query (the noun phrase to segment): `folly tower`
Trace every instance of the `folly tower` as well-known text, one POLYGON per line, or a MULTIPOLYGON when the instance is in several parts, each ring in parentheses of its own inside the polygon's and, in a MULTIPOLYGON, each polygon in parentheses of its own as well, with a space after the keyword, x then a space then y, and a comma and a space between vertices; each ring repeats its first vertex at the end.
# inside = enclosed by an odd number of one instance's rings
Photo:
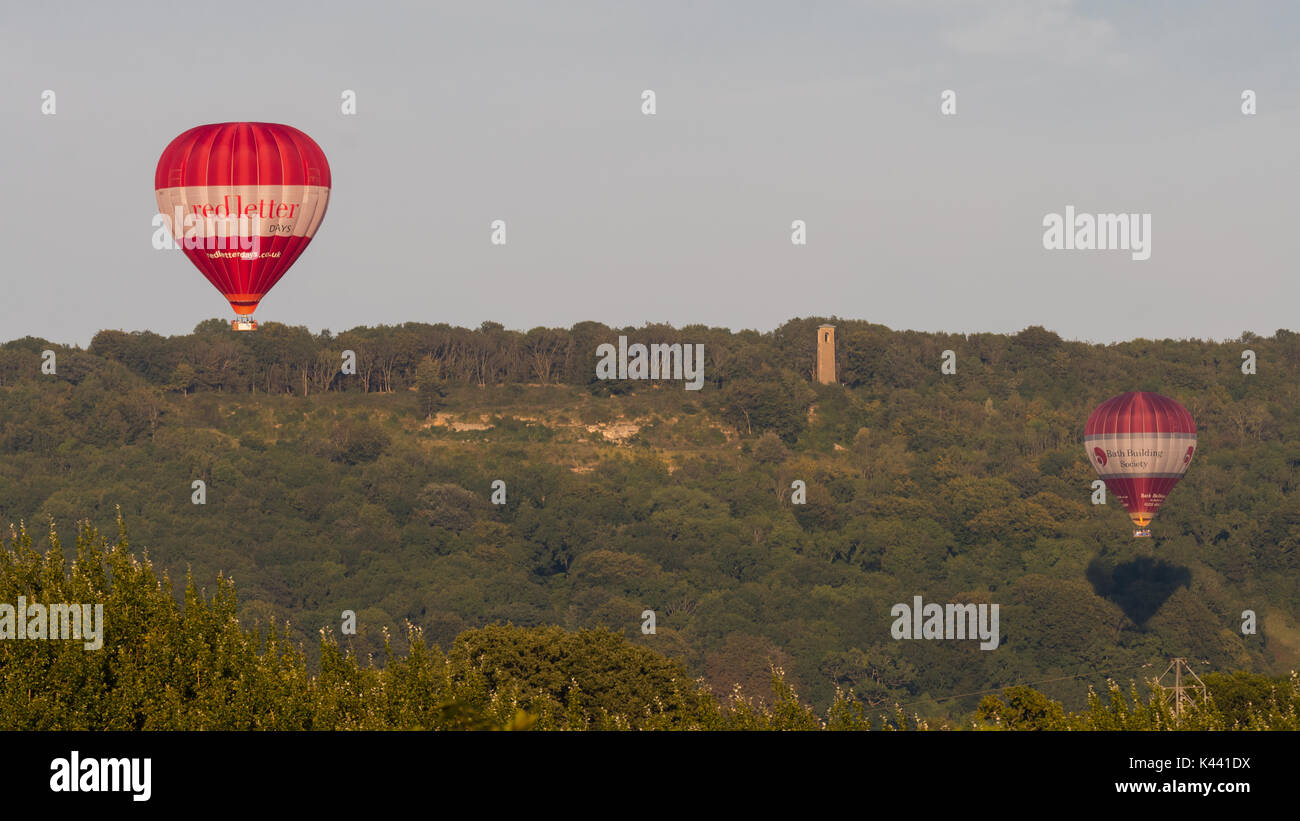
POLYGON ((816 377, 818 382, 824 384, 833 384, 837 383, 834 347, 834 325, 822 324, 818 330, 816 377))

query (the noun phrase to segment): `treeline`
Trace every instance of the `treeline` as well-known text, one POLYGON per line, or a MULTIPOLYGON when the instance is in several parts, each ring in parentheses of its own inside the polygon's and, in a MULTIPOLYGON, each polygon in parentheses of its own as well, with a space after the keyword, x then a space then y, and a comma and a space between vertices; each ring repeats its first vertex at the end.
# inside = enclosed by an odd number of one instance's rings
MULTIPOLYGON (((154 385, 170 390, 314 394, 329 391, 395 392, 417 385, 419 364, 428 359, 438 380, 482 386, 513 383, 552 384, 586 384, 594 379, 597 346, 625 333, 640 341, 705 343, 716 384, 725 379, 731 354, 759 336, 753 333, 734 335, 724 329, 693 326, 677 330, 665 325, 619 330, 594 322, 582 322, 569 329, 540 327, 524 332, 506 330, 499 323, 486 322, 476 329, 410 322, 399 326, 360 327, 335 335, 326 330, 314 335, 304 328, 265 322, 256 333, 232 333, 226 322, 214 319, 200 323, 190 335, 166 337, 150 332, 101 331, 95 335, 86 353, 122 364, 154 385), (343 352, 352 350, 356 361, 356 374, 342 373, 343 352)), ((44 340, 28 338, 9 343, 0 365, 0 385, 20 377, 30 364, 13 354, 17 352, 35 353, 54 346, 44 340)), ((74 349, 67 349, 69 379, 76 379, 82 364, 74 349)))
POLYGON ((182 603, 170 593, 170 581, 132 553, 121 517, 113 544, 88 525, 79 526, 73 560, 68 563, 55 532, 50 533, 51 547, 42 557, 25 530, 10 531, 0 545, 0 602, 103 604, 102 648, 87 651, 80 640, 13 638, 13 624, 0 623, 0 730, 528 730, 664 729, 683 730, 763 730, 974 729, 1043 730, 1300 729, 1300 682, 1245 674, 1211 677, 1212 698, 1176 719, 1163 698, 1127 696, 1113 686, 1106 698, 1091 695, 1086 711, 1066 714, 1060 704, 1027 687, 1010 687, 1001 697, 989 695, 966 721, 934 726, 896 704, 872 717, 852 692, 838 692, 825 713, 803 704, 778 669, 773 671, 771 692, 756 699, 737 689, 721 699, 692 679, 681 664, 605 631, 491 626, 463 633, 445 653, 411 627, 401 653, 386 639, 383 668, 343 652, 330 634, 321 634, 319 674, 309 673, 302 650, 274 630, 250 631, 237 622, 235 584, 219 577, 211 597, 188 577, 182 603))
POLYGON ((308 394, 330 391, 393 392, 417 386, 419 365, 428 359, 438 379, 470 385, 531 384, 599 385, 603 390, 627 389, 627 384, 596 381, 596 348, 626 335, 630 344, 704 344, 706 388, 719 389, 739 381, 793 376, 807 382, 812 376, 818 325, 828 321, 836 325, 839 382, 849 387, 870 386, 916 390, 943 385, 938 363, 944 351, 953 350, 962 382, 978 376, 1000 397, 1012 391, 1066 390, 1119 376, 1115 371, 1137 365, 1144 373, 1132 377, 1196 391, 1208 387, 1221 370, 1238 370, 1243 349, 1251 347, 1263 362, 1258 381, 1269 383, 1300 374, 1300 334, 1282 329, 1269 339, 1245 331, 1239 339, 1218 343, 1196 340, 1137 340, 1106 346, 1062 340, 1057 334, 1034 325, 1016 334, 953 334, 900 331, 859 320, 806 318, 791 320, 769 333, 693 325, 676 328, 663 324, 616 328, 588 320, 567 329, 538 327, 523 333, 489 321, 475 329, 411 322, 396 326, 358 327, 336 335, 268 322, 254 333, 233 333, 222 319, 204 320, 189 335, 166 337, 150 332, 99 331, 85 352, 28 336, 0 346, 0 386, 39 372, 40 350, 59 352, 59 371, 74 383, 94 367, 85 354, 119 363, 156 386, 185 393, 197 390, 308 394), (356 374, 341 372, 344 350, 355 354, 356 374))
MULTIPOLYGON (((1267 402, 1287 400, 1300 382, 1300 334, 1282 329, 1267 339, 1245 331, 1237 341, 1137 340, 1104 346, 1063 340, 1055 333, 1034 325, 1014 335, 904 332, 858 320, 794 318, 770 333, 691 325, 678 329, 662 324, 616 328, 588 321, 568 329, 539 327, 522 333, 488 321, 475 329, 411 322, 397 326, 359 327, 336 335, 268 322, 254 333, 233 333, 223 320, 206 320, 189 335, 166 337, 150 332, 99 331, 86 351, 27 336, 0 346, 0 387, 41 377, 42 351, 55 351, 59 380, 75 385, 98 373, 109 387, 127 388, 121 377, 104 372, 103 363, 114 363, 159 391, 310 395, 333 392, 388 393, 420 390, 427 413, 438 409, 449 387, 503 385, 580 385, 599 395, 623 394, 645 386, 642 382, 596 378, 597 347, 626 335, 630 344, 703 344, 705 385, 696 397, 746 435, 771 431, 792 443, 806 426, 818 326, 827 320, 837 326, 836 354, 840 384, 872 396, 926 396, 950 398, 978 391, 987 410, 991 401, 1032 397, 1051 406, 1085 395, 1090 401, 1128 390, 1160 390, 1182 397, 1198 421, 1223 423, 1224 432, 1255 440, 1278 436, 1269 425, 1267 402), (956 356, 956 375, 942 375, 939 362, 948 350, 956 356), (1249 380, 1240 379, 1246 350, 1259 365, 1249 380), (344 353, 350 351, 355 373, 344 373, 344 353)), ((1032 450, 1040 451, 1078 442, 1082 425, 1072 418, 1044 414, 1033 421, 1032 450)), ((120 410, 133 430, 156 426, 156 393, 135 392, 120 410)), ((918 435, 931 440, 952 438, 927 428, 918 435)), ((661 383, 680 391, 680 383, 661 383)))

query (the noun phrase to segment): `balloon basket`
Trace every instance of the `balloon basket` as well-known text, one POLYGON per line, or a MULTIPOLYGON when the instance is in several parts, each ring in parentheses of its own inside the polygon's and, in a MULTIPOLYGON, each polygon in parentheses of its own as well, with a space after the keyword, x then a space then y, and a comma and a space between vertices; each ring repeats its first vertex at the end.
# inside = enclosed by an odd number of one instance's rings
POLYGON ((1150 529, 1134 529, 1134 538, 1151 538, 1151 533, 1150 529))
POLYGON ((256 331, 258 326, 257 322, 251 318, 236 318, 231 321, 231 326, 233 331, 256 331))

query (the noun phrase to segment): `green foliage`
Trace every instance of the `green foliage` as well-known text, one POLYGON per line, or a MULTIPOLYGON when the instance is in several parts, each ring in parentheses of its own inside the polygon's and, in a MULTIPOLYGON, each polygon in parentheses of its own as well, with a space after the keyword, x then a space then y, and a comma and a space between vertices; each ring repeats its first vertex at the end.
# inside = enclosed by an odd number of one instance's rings
POLYGON ((431 417, 445 405, 444 401, 448 392, 448 388, 438 365, 431 356, 426 355, 420 362, 415 371, 415 380, 420 400, 420 410, 427 418, 431 417))
MULTIPOLYGON (((868 730, 872 725, 861 700, 838 687, 824 715, 802 702, 782 670, 772 666, 768 699, 749 698, 738 688, 720 702, 679 663, 610 631, 492 625, 460 634, 447 653, 427 644, 422 630, 408 624, 406 653, 396 652, 385 630, 383 666, 363 662, 322 630, 318 673, 310 673, 303 653, 271 628, 262 634, 239 624, 234 583, 220 576, 211 596, 188 577, 179 602, 168 579, 156 577, 151 563, 131 553, 121 515, 113 544, 86 523, 79 525, 73 562, 68 563, 52 526, 48 551, 40 555, 25 527, 13 530, 0 546, 0 601, 101 605, 100 648, 58 637, 0 642, 0 730, 364 730, 395 729, 452 730, 597 729, 868 730)), ((1147 702, 1109 683, 1109 702, 1090 692, 1087 711, 1067 715, 1059 703, 1024 685, 984 698, 975 714, 973 727, 1018 730, 1107 729, 1295 729, 1300 726, 1300 677, 1277 681, 1241 672, 1211 677, 1212 695, 1177 717, 1157 687, 1147 702)), ((930 723, 896 704, 879 726, 888 729, 929 729, 930 723)))
MULTIPOLYGON (((876 728, 960 721, 979 705, 978 693, 1013 682, 1047 681, 1041 692, 1068 711, 1088 710, 1088 686, 1111 699, 1104 671, 1135 671, 1179 655, 1273 681, 1300 662, 1300 377, 1300 335, 1287 331, 1249 341, 1266 368, 1243 377, 1239 341, 1143 340, 1104 346, 1067 341, 1040 327, 1013 334, 928 334, 836 319, 842 385, 810 385, 818 316, 763 333, 696 326, 613 329, 595 322, 517 333, 488 322, 477 330, 415 323, 324 334, 270 323, 254 334, 233 334, 218 320, 176 337, 104 330, 82 351, 31 338, 0 345, 0 515, 4 521, 111 521, 120 503, 161 576, 240 580, 234 617, 317 675, 337 676, 338 692, 258 721, 375 727, 394 720, 364 694, 394 661, 384 635, 406 636, 409 621, 435 650, 493 624, 611 632, 638 648, 661 651, 757 726, 767 721, 741 705, 767 692, 772 667, 827 725, 869 719, 876 728), (1093 476, 1080 441, 1088 412, 1111 394, 1137 387, 1155 388, 1185 403, 1201 429, 1196 463, 1155 520, 1151 542, 1135 543, 1119 506, 1089 504, 1093 476), (996 653, 952 642, 893 642, 888 635, 890 606, 921 593, 927 601, 1000 602, 1003 641, 996 653), (705 389, 685 392, 679 382, 594 381, 594 349, 623 333, 632 343, 697 342, 705 346, 705 389), (359 634, 315 641, 347 608, 359 613, 359 634), (959 354, 958 375, 942 377, 938 358, 948 348, 959 354), (58 376, 40 375, 40 351, 58 350, 58 376), (1260 634, 1241 636, 1240 613, 1258 611, 1260 634), (657 612, 658 634, 639 633, 644 609, 657 612), (504 506, 486 501, 497 478, 508 485, 504 506), (357 374, 340 373, 341 351, 357 352, 357 374), (791 505, 791 482, 807 483, 807 505, 791 505), (207 504, 190 503, 195 479, 207 482, 207 504)), ((617 722, 597 683, 577 678, 523 712, 534 726, 617 722)), ((1223 686, 1225 726, 1287 720, 1290 701, 1253 685, 1223 686)), ((238 721, 258 692, 241 684, 234 654, 221 696, 194 713, 206 722, 238 721)), ((451 690, 417 719, 419 726, 475 725, 488 704, 451 690)), ((490 709, 492 726, 515 722, 531 692, 519 691, 490 709)), ((161 679, 181 683, 202 660, 195 650, 161 679)), ((114 726, 136 726, 135 703, 116 709, 114 726)), ((174 711, 185 690, 149 698, 174 711)), ((33 549, 44 555, 52 543, 38 532, 33 549)), ((220 583, 201 607, 219 607, 220 583)))
POLYGON ((993 695, 985 696, 976 712, 980 720, 1011 730, 1058 730, 1066 728, 1064 712, 1061 705, 1029 687, 1017 686, 1004 691, 1005 701, 993 695))

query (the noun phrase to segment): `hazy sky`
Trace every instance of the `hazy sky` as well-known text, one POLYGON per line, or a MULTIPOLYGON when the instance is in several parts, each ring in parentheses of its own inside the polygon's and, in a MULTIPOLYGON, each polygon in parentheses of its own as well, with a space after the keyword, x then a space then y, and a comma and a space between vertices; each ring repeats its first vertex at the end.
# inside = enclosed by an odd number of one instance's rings
POLYGON ((63 3, 47 1, 0 9, 0 235, 4 240, 2 340, 31 335, 84 346, 101 327, 183 334, 204 318, 233 316, 226 302, 181 253, 152 249, 153 170, 166 143, 193 125, 234 120, 280 121, 310 133, 330 159, 334 183, 328 213, 311 247, 262 302, 257 318, 338 331, 357 325, 419 321, 475 326, 488 319, 519 329, 593 319, 616 325, 660 321, 769 329, 794 316, 835 315, 924 330, 1012 332, 1039 323, 1069 338, 1109 341, 1139 337, 1228 337, 1300 325, 1295 257, 1300 135, 1300 9, 1291 2, 908 2, 300 3, 63 3), (1144 212, 1152 214, 1152 258, 1140 263, 1124 251, 1044 251, 1042 218, 1069 205, 1086 212, 1144 212), (490 245, 490 222, 507 220, 508 246, 490 245), (1258 114, 1242 116, 1240 95, 1248 87, 1258 94, 1258 114), (808 246, 791 246, 790 223, 807 220, 808 246), (957 116, 938 112, 943 89, 957 91, 957 116), (641 115, 641 90, 657 92, 658 114, 641 115), (357 116, 339 112, 343 89, 357 92, 357 116), (41 115, 44 89, 57 93, 57 115, 41 115))

